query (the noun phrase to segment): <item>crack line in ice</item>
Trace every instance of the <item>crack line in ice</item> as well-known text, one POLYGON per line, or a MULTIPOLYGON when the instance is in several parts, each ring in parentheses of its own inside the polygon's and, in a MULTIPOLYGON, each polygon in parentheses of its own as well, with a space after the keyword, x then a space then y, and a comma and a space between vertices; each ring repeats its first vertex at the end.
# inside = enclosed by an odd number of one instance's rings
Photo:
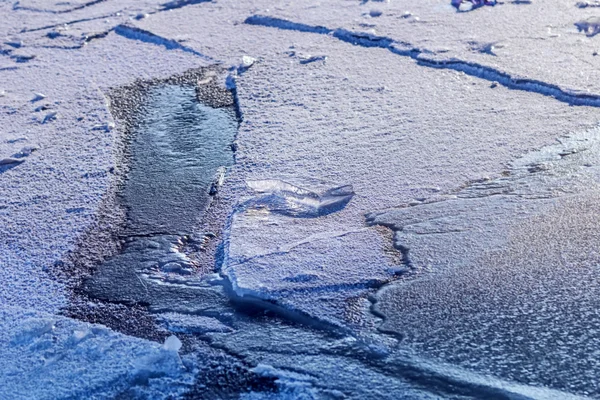
POLYGON ((281 255, 286 254, 298 247, 318 241, 332 239, 342 237, 353 234, 364 232, 369 230, 369 228, 362 228, 353 230, 332 232, 325 232, 311 235, 301 240, 280 246, 276 251, 262 253, 251 257, 248 257, 234 263, 229 263, 227 267, 233 267, 239 265, 258 259, 274 255, 281 255))
POLYGON ((175 0, 162 4, 161 5, 161 9, 158 11, 167 11, 182 8, 187 6, 194 5, 206 2, 210 2, 213 0, 175 0))
POLYGON ((472 62, 455 59, 441 60, 436 60, 424 58, 425 54, 435 54, 431 50, 417 48, 410 43, 398 41, 388 37, 374 35, 361 32, 355 32, 345 29, 332 29, 321 26, 313 26, 273 17, 258 15, 254 15, 247 18, 244 23, 252 25, 304 32, 330 35, 342 41, 355 45, 369 48, 374 47, 386 49, 397 55, 408 57, 416 61, 419 65, 439 69, 446 69, 459 71, 471 76, 500 84, 510 89, 527 91, 555 98, 556 100, 577 106, 587 106, 600 107, 600 95, 595 94, 581 93, 568 89, 564 89, 557 85, 534 79, 513 77, 509 73, 487 66, 472 62))
POLYGON ((22 6, 21 7, 20 2, 16 2, 13 6, 13 10, 19 10, 26 11, 47 13, 56 14, 62 14, 71 12, 75 11, 107 1, 108 0, 94 0, 89 2, 79 5, 69 9, 61 10, 40 9, 32 7, 22 6))
POLYGON ((35 28, 25 28, 20 31, 20 33, 25 33, 38 31, 48 29, 55 28, 61 26, 66 26, 84 22, 94 21, 95 20, 104 19, 116 16, 120 12, 114 12, 112 13, 103 15, 95 17, 83 18, 65 22, 58 23, 44 26, 35 28))
POLYGON ((215 60, 210 57, 199 52, 189 47, 181 45, 181 44, 174 40, 165 38, 148 31, 140 29, 139 28, 121 24, 114 28, 115 33, 128 39, 137 40, 147 43, 164 46, 168 50, 180 50, 200 57, 207 61, 215 62, 215 60))
POLYGON ((105 38, 108 34, 114 30, 114 27, 105 31, 83 36, 79 38, 74 36, 62 35, 77 43, 70 46, 64 45, 34 45, 28 47, 35 48, 53 49, 68 50, 77 50, 81 49, 93 40, 105 38))

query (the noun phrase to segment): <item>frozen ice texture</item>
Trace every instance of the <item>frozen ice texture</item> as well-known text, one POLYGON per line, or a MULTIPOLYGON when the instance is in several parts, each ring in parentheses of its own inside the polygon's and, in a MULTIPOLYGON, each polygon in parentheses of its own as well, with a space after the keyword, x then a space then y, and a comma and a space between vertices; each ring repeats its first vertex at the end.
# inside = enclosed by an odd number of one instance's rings
POLYGON ((516 160, 504 177, 472 183, 447 199, 373 214, 370 221, 391 227, 395 231, 394 244, 405 251, 412 267, 423 272, 413 279, 387 286, 377 294, 376 310, 386 318, 382 328, 404 335, 406 344, 425 354, 519 382, 553 386, 596 396, 600 388, 591 377, 596 369, 595 348, 598 344, 598 286, 594 277, 598 271, 599 257, 594 244, 598 240, 596 196, 600 191, 600 128, 560 138, 557 143, 529 153, 516 160))
POLYGON ((135 388, 142 394, 158 388, 166 393, 174 394, 182 393, 191 383, 191 376, 183 370, 177 352, 164 350, 156 343, 121 335, 101 326, 84 323, 58 316, 4 305, 0 310, 0 369, 2 373, 2 384, 0 388, 0 399, 52 399, 68 397, 87 398, 102 398, 113 397, 122 392, 135 388))
POLYGON ((257 193, 260 194, 244 203, 244 207, 263 209, 267 210, 271 212, 293 217, 310 218, 314 218, 326 215, 343 209, 354 196, 352 185, 345 185, 329 189, 320 194, 314 192, 279 180, 263 180, 259 181, 248 181, 247 185, 257 193))
MULTIPOLYGON (((235 78, 236 94, 243 117, 238 138, 237 164, 220 190, 225 196, 248 195, 244 182, 276 178, 308 189, 319 196, 337 184, 351 183, 356 195, 339 211, 315 218, 299 218, 268 212, 268 217, 238 213, 232 218, 229 256, 239 265, 225 265, 224 272, 242 289, 318 318, 333 317, 341 324, 361 323, 361 311, 369 308, 365 297, 392 275, 389 271, 401 267, 385 249, 389 239, 378 230, 365 227, 364 214, 455 192, 467 183, 488 175, 495 184, 505 165, 527 150, 543 147, 567 132, 581 130, 598 121, 596 109, 559 103, 548 90, 593 106, 600 92, 599 73, 594 61, 595 39, 573 34, 573 23, 587 17, 573 3, 556 0, 535 2, 525 8, 509 2, 498 8, 484 7, 473 13, 455 13, 448 1, 412 3, 410 12, 419 18, 402 18, 406 4, 391 1, 377 20, 364 15, 373 4, 333 1, 312 8, 299 1, 276 7, 270 2, 179 2, 166 13, 157 1, 100 2, 81 9, 69 10, 74 5, 28 1, 26 5, 65 13, 12 10, 13 3, 0 3, 6 21, 1 28, 3 35, 23 42, 22 56, 36 54, 33 59, 2 57, 0 67, 3 78, 0 153, 4 158, 16 153, 24 144, 10 141, 26 136, 40 142, 41 151, 1 175, 0 196, 0 303, 47 311, 50 319, 68 302, 63 283, 50 280, 44 271, 74 248, 77 238, 95 224, 94 213, 112 183, 111 172, 120 140, 115 130, 94 128, 112 123, 102 92, 141 78, 166 77, 210 61, 204 54, 236 68, 245 53, 262 61, 235 78), (46 93, 61 117, 46 124, 30 102, 34 92, 46 93), (299 64, 284 52, 293 44, 300 54, 327 54, 327 63, 299 64), (294 30, 282 30, 241 22, 258 12, 294 30), (471 49, 472 40, 500 44, 492 56, 471 49), (111 29, 126 23, 139 28, 120 35, 111 29), (375 32, 361 34, 364 24, 376 22, 375 32), (447 66, 469 66, 471 77, 447 66), (82 39, 91 32, 107 33, 89 42, 82 39), (523 91, 507 90, 503 85, 511 81, 523 91), (54 31, 61 34, 53 39, 47 33, 54 31), (500 83, 491 91, 491 81, 500 83)), ((296 342, 305 354, 275 353, 266 348, 272 337, 249 330, 227 339, 230 347, 250 357, 271 358, 262 365, 308 366, 302 374, 321 373, 320 379, 347 388, 355 385, 359 370, 363 382, 377 382, 381 391, 396 396, 410 389, 355 361, 317 362, 314 343, 296 342), (235 342, 244 333, 248 340, 235 342)), ((550 238, 540 238, 536 245, 557 257, 549 257, 548 265, 562 258, 552 247, 574 220, 584 228, 576 214, 561 214, 563 223, 550 238)), ((448 228, 468 228, 451 219, 418 223, 415 230, 427 236, 460 234, 448 228)), ((202 296, 191 295, 182 302, 169 301, 170 291, 156 290, 159 308, 198 311, 202 296)), ((566 378, 555 371, 548 376, 577 385, 595 380, 595 364, 579 365, 566 378)), ((65 396, 88 394, 103 380, 98 374, 86 374, 78 388, 64 387, 65 396)), ((445 333, 454 333, 446 343, 459 339, 467 330, 431 329, 431 343, 445 343, 445 333)), ((593 210, 594 195, 589 203, 560 197, 561 210, 593 210)), ((106 372, 129 366, 130 358, 101 358, 99 364, 106 372)), ((67 337, 87 343, 86 327, 76 325, 67 337)), ((529 387, 519 393, 541 399, 540 390, 529 387)), ((128 385, 130 375, 115 373, 115 383, 128 385)), ((137 364, 152 377, 154 364, 146 361, 137 364)), ((594 249, 593 241, 571 244, 578 248, 594 249)), ((544 162, 528 167, 535 173, 546 171, 544 162)), ((454 250, 464 258, 464 242, 456 241, 454 250)), ((126 338, 122 347, 129 350, 135 340, 126 338)), ((486 351, 471 350, 485 362, 486 351)), ((445 252, 441 251, 432 258, 442 263, 445 252)), ((442 297, 440 310, 454 299, 442 297)), ((472 191, 494 192, 492 185, 472 191)), ((552 391, 546 398, 567 398, 552 391)), ((515 211, 505 203, 497 211, 515 211)), ((463 315, 467 321, 473 309, 467 307, 463 315)), ((519 241, 526 242, 532 236, 521 234, 519 241)), ((492 288, 503 281, 490 278, 492 288)), ((64 372, 48 368, 49 375, 64 372)), ((483 364, 469 366, 481 371, 483 364)), ((28 357, 23 365, 36 362, 28 357)))

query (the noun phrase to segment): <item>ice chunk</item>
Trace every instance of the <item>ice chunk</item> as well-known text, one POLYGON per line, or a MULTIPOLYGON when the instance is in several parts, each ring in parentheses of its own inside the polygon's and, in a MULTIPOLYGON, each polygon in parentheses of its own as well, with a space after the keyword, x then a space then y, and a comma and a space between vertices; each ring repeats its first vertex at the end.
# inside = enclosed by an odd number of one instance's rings
MULTIPOLYGON (((215 318, 199 315, 192 315, 169 312, 159 314, 158 318, 166 327, 170 332, 191 334, 189 333, 203 334, 209 332, 231 332, 234 330, 215 318)), ((219 317, 224 318, 231 317, 227 313, 221 313, 219 317)))
POLYGON ((588 37, 592 37, 600 33, 600 18, 596 17, 592 17, 575 23, 575 24, 579 32, 584 32, 588 37))
POLYGON ((34 97, 32 98, 31 102, 34 102, 45 99, 46 97, 46 95, 41 93, 34 93, 34 97))
POLYGON ((0 166, 6 165, 19 164, 23 162, 24 161, 16 158, 9 157, 0 160, 0 166))
POLYGON ((280 180, 259 180, 255 181, 248 181, 246 184, 256 192, 262 195, 248 201, 245 205, 249 208, 255 208, 266 209, 271 212, 294 217, 307 218, 314 218, 330 214, 341 210, 347 205, 354 195, 354 193, 352 185, 346 185, 333 188, 328 190, 321 194, 302 188, 280 180))
POLYGON ((32 154, 33 152, 38 150, 39 149, 35 146, 25 146, 17 153, 12 156, 15 158, 23 158, 28 156, 32 154))
POLYGON ((56 111, 52 111, 48 113, 47 113, 42 122, 44 125, 45 123, 56 119, 57 115, 57 113, 56 111))
POLYGON ((241 67, 246 69, 251 67, 256 61, 256 59, 252 57, 244 55, 242 58, 242 63, 241 67))
POLYGON ((588 1, 578 2, 576 5, 576 7, 581 8, 596 7, 600 7, 600 1, 596 1, 588 1))
POLYGON ((471 11, 482 6, 493 6, 497 4, 496 0, 452 0, 451 3, 458 11, 462 12, 471 11))
POLYGON ((177 352, 181 349, 182 345, 181 341, 174 335, 170 335, 165 341, 163 345, 163 348, 168 351, 173 351, 177 352))

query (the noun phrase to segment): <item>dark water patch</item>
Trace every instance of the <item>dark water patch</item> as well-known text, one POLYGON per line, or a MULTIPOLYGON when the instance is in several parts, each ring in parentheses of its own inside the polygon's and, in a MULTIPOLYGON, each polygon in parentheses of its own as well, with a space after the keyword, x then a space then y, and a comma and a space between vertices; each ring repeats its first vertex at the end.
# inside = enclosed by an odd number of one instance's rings
POLYGON ((181 233, 191 233, 209 202, 209 190, 220 167, 233 165, 233 153, 231 146, 237 130, 237 123, 234 112, 225 108, 216 109, 203 105, 197 100, 195 88, 175 85, 164 85, 150 90, 144 112, 143 120, 134 133, 131 143, 131 158, 130 171, 122 195, 128 210, 127 235, 141 235, 158 232, 181 233))
POLYGON ((116 161, 108 191, 89 230, 81 237, 75 249, 50 271, 54 278, 66 282, 73 292, 72 304, 64 310, 64 314, 85 320, 88 296, 104 302, 138 304, 147 310, 153 301, 160 308, 168 308, 167 304, 176 303, 178 297, 199 301, 203 294, 196 293, 205 289, 211 294, 214 285, 202 283, 203 289, 191 289, 197 282, 181 286, 181 296, 169 293, 168 283, 179 285, 182 279, 190 277, 191 273, 208 273, 214 270, 214 243, 218 240, 225 218, 223 211, 216 210, 221 202, 219 194, 209 195, 217 169, 221 171, 233 163, 232 144, 237 128, 232 94, 217 82, 216 78, 221 71, 215 68, 200 68, 164 79, 140 82, 110 90, 107 94, 111 112, 117 124, 116 161), (207 101, 196 90, 199 83, 215 89, 207 101), (209 107, 216 102, 221 108, 209 107))
POLYGON ((194 254, 202 251, 206 241, 214 237, 212 233, 203 234, 201 222, 216 192, 215 186, 222 182, 226 168, 234 163, 232 146, 237 130, 237 120, 229 96, 213 94, 212 100, 219 100, 219 108, 210 107, 200 101, 197 89, 198 81, 211 86, 215 72, 206 70, 201 73, 188 73, 162 81, 139 83, 119 90, 112 105, 118 119, 125 118, 127 131, 126 163, 123 179, 118 189, 116 200, 123 210, 124 218, 119 233, 119 251, 103 261, 81 288, 86 294, 104 301, 147 305, 151 309, 190 312, 199 312, 224 303, 227 299, 217 287, 198 276, 200 265, 194 254), (215 176, 220 176, 220 182, 215 183, 215 176))

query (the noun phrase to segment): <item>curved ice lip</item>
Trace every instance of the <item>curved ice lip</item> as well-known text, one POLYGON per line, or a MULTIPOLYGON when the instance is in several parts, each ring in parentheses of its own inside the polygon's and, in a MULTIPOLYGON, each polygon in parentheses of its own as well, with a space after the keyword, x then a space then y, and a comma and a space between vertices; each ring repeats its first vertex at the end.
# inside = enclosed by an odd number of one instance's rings
POLYGON ((293 217, 302 218, 315 218, 327 215, 342 210, 350 201, 355 194, 352 185, 345 185, 329 189, 321 194, 294 185, 280 180, 272 179, 274 180, 255 180, 246 182, 248 186, 260 195, 253 198, 245 202, 242 206, 246 208, 266 209, 271 212, 293 217))

